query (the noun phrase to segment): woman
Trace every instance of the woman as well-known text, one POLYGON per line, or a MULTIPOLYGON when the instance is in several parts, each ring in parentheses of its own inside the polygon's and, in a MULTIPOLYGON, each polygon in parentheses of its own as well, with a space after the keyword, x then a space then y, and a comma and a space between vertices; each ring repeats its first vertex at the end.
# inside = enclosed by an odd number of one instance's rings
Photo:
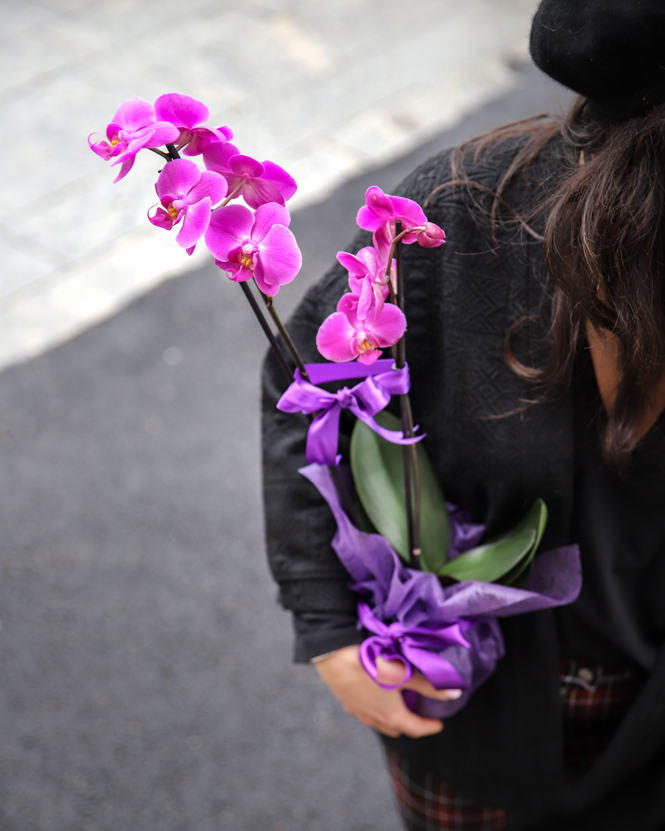
MULTIPOLYGON (((437 249, 406 248, 404 262, 413 409, 427 437, 427 448, 447 497, 486 524, 490 536, 513 526, 536 496, 544 499, 551 513, 543 549, 579 542, 585 581, 580 599, 571 607, 503 620, 506 653, 495 674, 446 725, 409 713, 399 693, 379 689, 359 667, 354 597, 329 543, 335 527, 325 503, 296 469, 303 464, 306 423, 273 408, 284 385, 272 360, 267 363, 264 407, 266 512, 269 554, 284 606, 295 612, 296 661, 314 660, 320 675, 347 710, 382 734, 401 811, 408 829, 664 829, 665 823, 665 566, 665 317, 665 4, 651 0, 543 0, 534 19, 530 43, 534 60, 546 73, 582 95, 563 124, 543 118, 508 127, 430 160, 409 177, 399 192, 424 205, 429 219, 446 229, 447 245, 437 249)), ((315 362, 314 335, 344 289, 347 274, 337 266, 308 294, 291 322, 291 333, 308 360, 315 362)), ((434 697, 456 696, 456 691, 436 691, 418 676, 405 686, 434 697)), ((383 664, 384 681, 401 671, 383 664)))

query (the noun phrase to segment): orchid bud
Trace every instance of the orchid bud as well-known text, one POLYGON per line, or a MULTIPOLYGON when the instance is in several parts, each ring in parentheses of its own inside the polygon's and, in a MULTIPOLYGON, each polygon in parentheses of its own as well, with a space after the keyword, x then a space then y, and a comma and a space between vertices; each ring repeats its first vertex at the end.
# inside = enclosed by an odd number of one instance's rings
POLYGON ((445 234, 443 230, 435 224, 430 222, 426 222, 423 229, 417 233, 417 241, 422 247, 429 248, 437 247, 445 242, 445 234))

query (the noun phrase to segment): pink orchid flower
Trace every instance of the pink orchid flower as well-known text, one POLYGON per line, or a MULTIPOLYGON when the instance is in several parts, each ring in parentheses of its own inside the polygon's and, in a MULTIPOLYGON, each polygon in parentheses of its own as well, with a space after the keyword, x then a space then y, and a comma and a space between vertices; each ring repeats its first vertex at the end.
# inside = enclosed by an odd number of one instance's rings
POLYGON ((224 176, 229 186, 229 193, 242 196, 247 204, 255 209, 264 204, 272 202, 283 204, 294 195, 297 189, 296 181, 281 167, 270 161, 259 162, 248 156, 240 155, 236 146, 228 144, 210 144, 203 152, 205 167, 224 176))
POLYGON ((226 126, 215 128, 202 125, 209 117, 209 110, 204 104, 189 96, 176 93, 169 93, 161 96, 155 101, 155 109, 156 117, 161 121, 169 122, 179 129, 179 136, 177 140, 178 149, 183 148, 183 154, 189 156, 200 155, 209 144, 219 142, 223 144, 229 141, 234 137, 230 128, 226 126))
POLYGON ((424 247, 437 247, 445 241, 445 235, 442 229, 428 221, 421 207, 414 201, 401 197, 387 195, 380 188, 373 186, 366 191, 366 205, 359 210, 356 221, 361 228, 374 232, 374 245, 379 247, 383 244, 389 245, 395 236, 395 224, 398 220, 402 222, 403 230, 414 229, 402 238, 405 244, 418 242, 424 247))
POLYGON ((373 312, 374 319, 380 315, 389 292, 389 287, 385 282, 386 263, 374 247, 365 247, 355 255, 345 252, 338 252, 337 258, 341 265, 349 271, 349 284, 353 296, 357 297, 357 307, 356 312, 359 320, 364 320, 373 312))
POLYGON ((323 357, 334 362, 350 361, 356 358, 366 366, 375 362, 381 354, 381 349, 394 345, 403 336, 406 326, 406 319, 402 311, 394 304, 385 304, 380 314, 373 320, 368 319, 360 320, 357 314, 357 298, 347 293, 338 301, 337 310, 324 321, 318 331, 316 339, 317 348, 323 357))
POLYGON ((126 176, 133 166, 137 153, 144 148, 154 148, 173 142, 178 138, 179 132, 174 125, 166 121, 156 121, 154 108, 152 104, 142 99, 133 98, 126 101, 119 107, 106 131, 108 141, 103 140, 93 144, 88 136, 89 147, 105 161, 117 156, 114 165, 121 164, 120 172, 113 182, 117 182, 126 176))
POLYGON ((182 221, 182 226, 175 241, 191 255, 198 241, 204 234, 210 222, 212 206, 225 197, 227 185, 223 177, 213 172, 200 170, 197 164, 189 160, 179 159, 166 164, 160 174, 155 187, 162 207, 157 208, 153 216, 147 215, 152 224, 170 230, 182 221))
MULTIPOLYGON (((359 210, 357 217, 357 223, 363 229, 374 232, 383 231, 389 241, 395 237, 395 222, 401 219, 404 229, 416 226, 420 229, 427 223, 427 219, 421 207, 414 201, 401 197, 387 195, 378 186, 371 186, 366 193, 366 205, 359 210)), ((416 242, 417 234, 415 231, 402 239, 405 244, 416 242)))
POLYGON ((205 235, 205 243, 215 258, 216 264, 227 272, 230 279, 241 282, 254 277, 259 288, 265 295, 275 295, 281 286, 292 281, 300 270, 302 263, 302 257, 293 234, 287 227, 290 222, 289 212, 284 206, 276 203, 268 203, 259 206, 255 213, 242 205, 229 205, 215 210, 205 235))

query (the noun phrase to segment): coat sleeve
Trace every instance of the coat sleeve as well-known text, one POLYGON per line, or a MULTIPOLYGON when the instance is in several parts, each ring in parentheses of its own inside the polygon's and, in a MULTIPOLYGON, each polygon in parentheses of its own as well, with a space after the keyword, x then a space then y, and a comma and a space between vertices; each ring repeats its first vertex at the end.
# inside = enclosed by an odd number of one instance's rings
MULTIPOLYGON (((297 472, 305 463, 305 444, 308 422, 304 416, 284 413, 276 409, 276 404, 288 384, 273 354, 269 353, 264 363, 262 407, 263 451, 263 480, 268 560, 272 573, 279 586, 279 599, 282 605, 294 613, 296 637, 295 661, 306 661, 317 655, 363 640, 356 624, 356 597, 348 587, 348 575, 330 545, 336 526, 329 508, 312 484, 297 472)), ((334 311, 338 300, 348 287, 348 274, 338 263, 307 294, 288 323, 288 330, 305 362, 322 361, 315 347, 316 333, 323 320, 334 311)), ((449 178, 448 154, 441 154, 420 167, 400 186, 399 193, 422 204, 438 183, 449 178)), ((436 268, 438 249, 410 251, 419 247, 412 244, 404 253, 405 276, 416 254, 418 275, 424 268, 436 268)), ((340 450, 347 458, 348 442, 353 419, 343 412, 340 433, 340 450)), ((348 250, 354 252, 371 243, 370 235, 362 231, 348 250)))

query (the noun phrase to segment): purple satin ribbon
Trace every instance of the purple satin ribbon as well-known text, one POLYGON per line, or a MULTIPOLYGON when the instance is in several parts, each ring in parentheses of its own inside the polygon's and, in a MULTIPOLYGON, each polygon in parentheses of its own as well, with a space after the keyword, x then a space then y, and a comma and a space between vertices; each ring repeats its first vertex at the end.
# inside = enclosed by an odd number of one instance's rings
POLYGON ((382 359, 367 367, 360 364, 307 364, 306 368, 311 378, 319 383, 355 378, 365 378, 361 383, 351 388, 346 387, 333 394, 303 379, 297 368, 294 374, 295 379, 277 403, 278 410, 291 413, 300 412, 307 414, 317 413, 309 428, 306 446, 306 462, 326 465, 338 465, 341 458, 337 453, 340 414, 342 409, 347 409, 384 439, 395 444, 408 445, 420 441, 425 434, 405 439, 402 432, 385 429, 372 418, 387 406, 392 395, 406 394, 410 387, 408 365, 401 369, 395 369, 392 359, 382 359))
POLYGON ((451 663, 436 650, 443 650, 451 646, 461 646, 468 649, 471 645, 463 633, 474 627, 474 621, 456 620, 436 629, 406 625, 402 622, 385 623, 375 616, 366 602, 358 602, 358 618, 365 629, 375 633, 361 643, 359 656, 362 666, 378 685, 389 691, 402 686, 412 677, 414 666, 438 689, 465 689, 467 684, 451 663), (405 666, 405 676, 397 685, 386 685, 379 682, 376 661, 380 657, 386 660, 398 660, 405 666))

